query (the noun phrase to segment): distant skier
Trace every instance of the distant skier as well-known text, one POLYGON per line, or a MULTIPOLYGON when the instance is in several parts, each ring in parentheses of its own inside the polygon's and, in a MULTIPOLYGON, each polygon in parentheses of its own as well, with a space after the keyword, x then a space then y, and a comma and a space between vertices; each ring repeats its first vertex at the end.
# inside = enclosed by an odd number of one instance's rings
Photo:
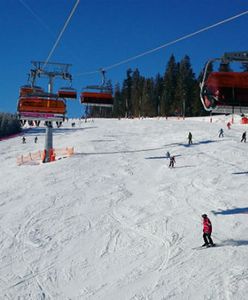
POLYGON ((166 153, 166 158, 170 158, 170 152, 168 150, 166 153))
POLYGON ((229 121, 227 124, 227 128, 230 129, 231 129, 231 123, 229 121))
POLYGON ((188 143, 189 145, 192 144, 192 134, 193 133, 189 132, 188 137, 188 143))
POLYGON ((242 142, 244 141, 246 144, 246 130, 242 135, 241 143, 242 142))
POLYGON ((23 135, 22 142, 24 145, 26 143, 26 139, 23 135))
POLYGON ((203 221, 203 233, 204 245, 203 243, 202 247, 207 246, 207 247, 211 246, 215 246, 211 237, 212 229, 212 225, 210 220, 207 215, 208 214, 204 214, 202 215, 203 221))
POLYGON ((219 138, 222 137, 224 137, 224 130, 221 128, 219 131, 219 138))
POLYGON ((175 156, 171 156, 170 159, 169 169, 170 168, 174 168, 175 162, 175 156))
POLYGON ((34 140, 35 143, 37 143, 38 139, 37 135, 34 140))

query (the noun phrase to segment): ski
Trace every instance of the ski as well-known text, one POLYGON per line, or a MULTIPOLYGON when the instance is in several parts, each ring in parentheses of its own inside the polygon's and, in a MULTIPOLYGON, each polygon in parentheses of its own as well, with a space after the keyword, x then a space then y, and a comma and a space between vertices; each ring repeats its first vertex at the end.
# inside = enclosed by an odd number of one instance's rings
POLYGON ((218 245, 214 244, 212 245, 204 246, 200 246, 192 248, 194 250, 201 250, 215 247, 218 245))

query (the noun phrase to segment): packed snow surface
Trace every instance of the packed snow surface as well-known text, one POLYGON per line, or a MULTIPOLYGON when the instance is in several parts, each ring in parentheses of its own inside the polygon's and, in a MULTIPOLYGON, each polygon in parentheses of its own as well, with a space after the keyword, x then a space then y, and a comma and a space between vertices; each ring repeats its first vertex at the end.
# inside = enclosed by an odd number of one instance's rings
POLYGON ((96 119, 92 122, 70 120, 54 131, 54 148, 75 147, 75 156, 44 164, 30 164, 18 166, 15 161, 18 156, 43 149, 45 141, 45 128, 29 129, 25 134, 28 143, 22 145, 21 136, 0 142, 1 185, 0 192, 0 299, 76 299, 132 300, 173 299, 217 299, 238 300, 247 299, 248 281, 248 144, 239 142, 247 126, 240 123, 240 118, 236 116, 230 130, 225 126, 232 116, 214 116, 211 123, 209 118, 169 119, 96 119), (218 245, 214 248, 196 249, 203 244, 201 216, 207 213, 213 224, 213 240, 218 245), (166 157, 167 150, 176 158, 175 169, 168 168, 169 161, 166 157), (193 145, 188 145, 187 137, 190 130, 193 136, 193 145), (224 128, 224 138, 218 138, 219 129, 224 128), (38 144, 34 143, 34 136, 38 136, 38 144), (72 127, 70 122, 75 122, 76 126, 72 127))

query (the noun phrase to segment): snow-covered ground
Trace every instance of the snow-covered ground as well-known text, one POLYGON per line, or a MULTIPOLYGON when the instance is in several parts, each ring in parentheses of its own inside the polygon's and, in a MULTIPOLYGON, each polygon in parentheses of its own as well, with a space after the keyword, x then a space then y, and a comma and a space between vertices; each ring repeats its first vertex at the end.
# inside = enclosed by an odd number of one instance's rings
POLYGON ((208 118, 195 118, 183 120, 171 119, 96 120, 88 123, 75 121, 77 127, 71 128, 71 121, 54 130, 54 147, 59 148, 75 146, 76 155, 47 164, 16 166, 16 156, 44 149, 44 128, 30 130, 26 135, 27 143, 22 145, 21 136, 0 142, 1 185, 0 190, 0 299, 84 299, 122 300, 180 299, 247 299, 248 285, 248 145, 240 142, 241 136, 247 125, 241 125, 237 116, 230 130, 225 127, 230 118, 217 116, 211 124, 208 118), (202 213, 208 213, 213 225, 213 239, 218 247, 199 250, 193 248, 203 244, 201 217, 202 213), (176 156, 176 168, 168 169, 169 160, 164 157, 167 151, 176 156), (193 135, 193 146, 187 146, 187 135, 190 130, 193 135), (218 130, 224 128, 225 138, 218 138, 218 130), (39 139, 36 145, 33 140, 36 134, 39 139))

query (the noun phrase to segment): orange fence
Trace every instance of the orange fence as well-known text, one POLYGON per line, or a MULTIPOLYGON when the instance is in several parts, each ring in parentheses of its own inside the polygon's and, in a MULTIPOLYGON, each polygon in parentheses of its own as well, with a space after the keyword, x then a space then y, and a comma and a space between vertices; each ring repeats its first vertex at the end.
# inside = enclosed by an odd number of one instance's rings
MULTIPOLYGON (((17 165, 30 164, 38 164, 44 160, 46 153, 44 149, 43 151, 33 152, 35 153, 30 153, 27 155, 21 155, 21 156, 17 158, 17 165)), ((50 161, 54 161, 59 158, 64 157, 68 157, 73 155, 74 153, 74 147, 71 148, 67 147, 66 148, 58 149, 50 149, 49 153, 50 159, 50 161)))

